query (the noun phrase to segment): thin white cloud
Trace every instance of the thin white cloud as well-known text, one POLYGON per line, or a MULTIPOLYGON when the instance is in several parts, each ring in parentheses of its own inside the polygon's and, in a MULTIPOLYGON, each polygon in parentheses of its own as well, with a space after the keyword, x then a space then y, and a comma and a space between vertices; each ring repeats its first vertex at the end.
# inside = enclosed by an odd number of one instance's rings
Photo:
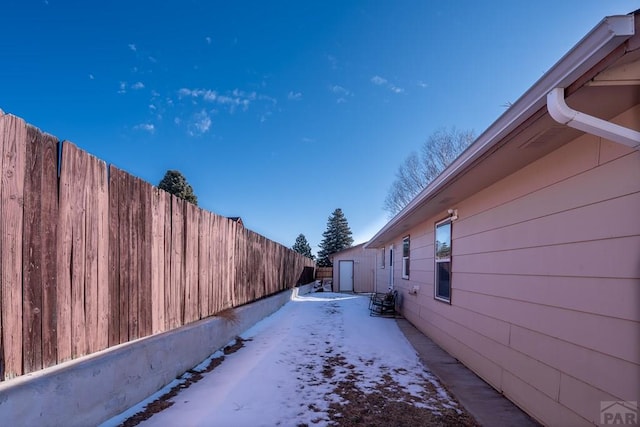
POLYGON ((417 85, 422 88, 427 88, 429 85, 426 83, 422 81, 418 81, 417 85))
POLYGON ((199 89, 195 89, 181 88, 178 92, 179 98, 189 97, 198 98, 203 98, 204 100, 212 102, 216 100, 218 96, 216 92, 211 90, 199 89))
POLYGON ((272 112, 268 111, 262 114, 261 114, 259 119, 260 123, 264 123, 272 114, 272 112))
POLYGON ((303 93, 290 91, 288 94, 288 99, 297 101, 302 99, 302 94, 303 93))
POLYGON ((303 143, 314 143, 315 141, 316 140, 308 137, 303 137, 302 140, 303 143))
POLYGON ((94 80, 95 78, 93 74, 89 74, 88 76, 90 80, 94 80))
POLYGON ((249 92, 245 92, 241 90, 237 89, 233 89, 232 94, 233 96, 241 98, 245 98, 252 101, 256 99, 257 99, 257 94, 255 91, 249 92))
POLYGON ((178 90, 178 96, 180 99, 187 98, 201 99, 208 102, 213 102, 227 107, 231 113, 235 112, 237 108, 241 108, 244 112, 248 109, 251 103, 257 100, 267 100, 276 104, 276 99, 263 95, 259 95, 255 92, 246 92, 239 89, 235 89, 232 91, 225 94, 221 94, 215 91, 207 89, 196 89, 182 88, 178 90))
POLYGON ((330 87, 330 89, 331 91, 336 94, 345 95, 349 96, 352 95, 350 91, 343 87, 338 85, 334 85, 330 87))
POLYGON ((156 58, 152 56, 148 56, 149 61, 153 63, 157 63, 157 59, 156 58))
POLYGON ((258 95, 257 99, 261 101, 267 101, 275 105, 277 104, 277 99, 269 96, 267 95, 258 95))
POLYGON ((405 90, 403 88, 399 87, 392 83, 391 83, 386 79, 378 75, 374 75, 370 80, 373 84, 380 86, 384 86, 385 87, 391 91, 398 94, 404 92, 405 90))
POLYGON ((373 77, 372 76, 371 81, 372 83, 378 85, 383 85, 387 83, 387 80, 377 75, 373 77))
POLYGON ((129 49, 134 52, 138 51, 137 50, 137 48, 135 44, 128 44, 129 49))
POLYGON ((209 131, 212 123, 211 119, 209 115, 205 110, 202 110, 198 113, 194 114, 191 122, 188 127, 188 132, 190 136, 199 136, 209 131))
POLYGON ((145 87, 143 83, 139 81, 130 86, 132 89, 137 90, 143 89, 145 87))
POLYGON ((122 94, 126 93, 126 86, 127 86, 126 82, 122 82, 122 80, 119 84, 119 89, 117 93, 122 94))
POLYGON ((332 70, 336 70, 338 67, 338 63, 337 58, 331 55, 327 55, 327 60, 329 61, 332 70))
POLYGON ((206 38, 205 36, 205 40, 207 44, 211 44, 212 40, 211 37, 207 36, 206 38))
POLYGON ((154 133, 155 131, 155 127, 153 124, 147 123, 140 123, 142 124, 135 125, 134 128, 136 130, 140 130, 145 131, 150 133, 154 133))
POLYGON ((335 103, 339 104, 346 103, 348 98, 353 96, 353 93, 347 89, 339 85, 332 85, 334 86, 330 86, 329 90, 338 96, 335 103))

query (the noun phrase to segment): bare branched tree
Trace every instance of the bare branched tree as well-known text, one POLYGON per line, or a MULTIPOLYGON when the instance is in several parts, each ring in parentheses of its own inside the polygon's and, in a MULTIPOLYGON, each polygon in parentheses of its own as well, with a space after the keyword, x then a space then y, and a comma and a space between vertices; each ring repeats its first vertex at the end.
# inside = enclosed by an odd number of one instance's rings
POLYGON ((392 184, 384 203, 384 208, 392 217, 399 212, 421 191, 431 182, 454 160, 472 143, 475 137, 473 131, 460 131, 455 128, 447 129, 443 128, 434 132, 422 145, 419 153, 415 151, 411 152, 396 172, 396 179, 392 184))

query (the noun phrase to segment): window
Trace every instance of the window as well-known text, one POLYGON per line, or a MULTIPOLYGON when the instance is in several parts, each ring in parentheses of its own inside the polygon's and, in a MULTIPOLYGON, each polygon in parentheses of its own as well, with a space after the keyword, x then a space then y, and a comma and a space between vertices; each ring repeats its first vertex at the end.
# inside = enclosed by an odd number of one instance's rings
POLYGON ((402 279, 409 279, 410 263, 410 240, 409 235, 403 239, 403 245, 402 268, 402 279))
POLYGON ((385 248, 382 248, 381 251, 380 264, 380 268, 383 269, 385 268, 385 248))
POLYGON ((451 299, 451 246, 452 226, 451 221, 448 217, 447 219, 436 224, 435 229, 435 298, 450 303, 451 299))

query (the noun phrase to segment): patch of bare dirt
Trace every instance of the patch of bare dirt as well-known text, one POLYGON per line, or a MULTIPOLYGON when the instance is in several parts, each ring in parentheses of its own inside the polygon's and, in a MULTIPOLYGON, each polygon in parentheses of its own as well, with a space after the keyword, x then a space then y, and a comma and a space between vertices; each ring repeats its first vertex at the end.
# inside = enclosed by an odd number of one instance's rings
MULTIPOLYGON (((387 373, 381 375, 380 380, 372 392, 364 392, 356 386, 361 379, 361 375, 353 370, 353 365, 348 365, 344 357, 340 356, 336 356, 326 359, 322 372, 328 380, 336 369, 350 369, 344 380, 338 382, 335 386, 334 393, 340 397, 343 402, 339 403, 333 402, 329 404, 328 416, 330 421, 329 425, 336 427, 381 427, 450 426, 473 427, 480 425, 456 401, 457 409, 432 397, 437 395, 437 391, 431 382, 424 380, 420 385, 424 391, 420 397, 410 394, 387 373), (430 408, 423 407, 426 402, 430 408)), ((449 401, 455 401, 452 397, 449 401)))

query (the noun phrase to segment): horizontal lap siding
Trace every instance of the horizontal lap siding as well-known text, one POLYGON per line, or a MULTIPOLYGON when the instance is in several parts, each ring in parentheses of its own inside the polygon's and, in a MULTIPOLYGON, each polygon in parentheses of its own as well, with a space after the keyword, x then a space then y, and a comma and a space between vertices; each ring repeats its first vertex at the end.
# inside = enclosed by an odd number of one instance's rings
POLYGON ((572 243, 594 241, 640 235, 640 222, 637 217, 637 212, 627 207, 640 205, 640 175, 639 178, 639 191, 634 193, 560 212, 546 215, 515 224, 480 232, 462 237, 456 238, 456 252, 458 256, 463 255, 542 247, 572 243), (585 228, 585 224, 597 224, 598 227, 585 228))
POLYGON ((637 306, 640 299, 640 291, 637 279, 624 279, 572 277, 517 275, 486 273, 482 274, 456 272, 456 290, 492 296, 497 294, 502 298, 561 308, 638 322, 640 318, 640 311, 637 306), (619 295, 627 295, 629 298, 621 299, 619 295))
POLYGON ((518 274, 548 276, 622 278, 638 278, 640 266, 636 262, 639 256, 635 249, 640 247, 640 235, 630 237, 592 241, 505 251, 456 256, 454 248, 456 271, 468 273, 518 274))
POLYGON ((453 254, 452 305, 433 300, 433 226, 446 212, 429 219, 411 230, 411 276, 409 281, 400 279, 402 235, 393 242, 396 253, 395 284, 403 292, 403 309, 406 317, 481 376, 543 422, 582 424, 595 421, 600 400, 638 400, 640 369, 640 220, 640 154, 591 136, 582 137, 458 204, 459 219, 453 223, 453 254), (414 285, 421 287, 416 296, 406 293, 414 285))
POLYGON ((602 390, 616 390, 617 399, 628 400, 633 400, 634 394, 638 392, 637 387, 637 381, 629 381, 640 378, 640 368, 637 364, 599 352, 595 352, 589 349, 549 335, 541 332, 517 326, 511 326, 510 344, 512 348, 529 356, 568 375, 579 378, 584 382, 602 390), (607 366, 606 375, 600 370, 593 367, 607 366))

